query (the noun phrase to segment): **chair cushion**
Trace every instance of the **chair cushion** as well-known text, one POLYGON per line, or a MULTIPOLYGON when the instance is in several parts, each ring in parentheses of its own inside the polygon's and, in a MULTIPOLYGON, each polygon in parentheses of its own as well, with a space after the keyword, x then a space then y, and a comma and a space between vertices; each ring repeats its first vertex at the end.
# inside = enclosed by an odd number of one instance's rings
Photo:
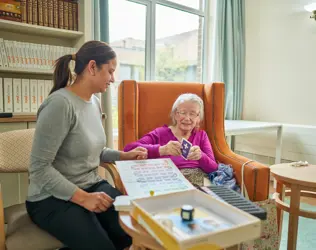
POLYGON ((63 247, 63 244, 54 237, 49 234, 40 228, 32 222, 26 210, 25 203, 21 204, 15 205, 5 208, 4 215, 5 213, 5 221, 7 224, 7 231, 6 246, 8 250, 40 250, 57 249, 63 247))

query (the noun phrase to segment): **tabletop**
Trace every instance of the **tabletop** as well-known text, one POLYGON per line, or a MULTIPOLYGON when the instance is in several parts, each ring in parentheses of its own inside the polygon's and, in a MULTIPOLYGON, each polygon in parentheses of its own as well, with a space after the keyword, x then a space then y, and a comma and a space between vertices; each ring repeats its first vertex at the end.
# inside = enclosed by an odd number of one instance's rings
POLYGON ((316 165, 312 165, 297 167, 292 166, 288 163, 284 163, 286 164, 281 164, 273 165, 270 167, 272 175, 278 179, 291 183, 295 184, 302 185, 309 187, 316 188, 316 165))
POLYGON ((237 120, 225 120, 225 134, 228 135, 236 135, 240 133, 244 133, 257 132, 258 130, 267 129, 276 129, 282 127, 282 124, 277 123, 263 122, 257 121, 237 120))

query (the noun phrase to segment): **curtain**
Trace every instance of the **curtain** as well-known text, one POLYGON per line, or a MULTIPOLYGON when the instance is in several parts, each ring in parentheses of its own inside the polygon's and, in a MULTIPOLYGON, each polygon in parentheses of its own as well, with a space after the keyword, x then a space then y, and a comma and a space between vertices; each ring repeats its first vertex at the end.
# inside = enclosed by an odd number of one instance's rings
POLYGON ((212 82, 217 81, 221 81, 225 83, 225 118, 227 119, 236 120, 241 119, 242 111, 244 89, 245 65, 245 4, 244 0, 217 0, 214 27, 214 35, 212 69, 212 82))
MULTIPOLYGON (((92 10, 93 12, 91 16, 93 17, 93 39, 98 40, 109 43, 109 11, 108 0, 92 0, 92 10)), ((107 147, 113 148, 113 135, 112 114, 111 91, 109 87, 105 93, 101 94, 102 104, 102 109, 106 116, 104 127, 105 127, 105 132, 107 139, 107 147)))

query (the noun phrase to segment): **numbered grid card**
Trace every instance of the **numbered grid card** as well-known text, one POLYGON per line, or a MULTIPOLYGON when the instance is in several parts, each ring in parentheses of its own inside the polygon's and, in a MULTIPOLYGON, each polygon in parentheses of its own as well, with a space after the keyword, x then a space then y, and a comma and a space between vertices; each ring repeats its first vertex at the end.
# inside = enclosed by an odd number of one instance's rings
POLYGON ((181 154, 184 159, 187 159, 188 156, 191 148, 192 146, 192 144, 187 140, 183 138, 182 137, 181 146, 181 154))
POLYGON ((157 195, 189 190, 196 189, 183 175, 180 171, 170 159, 160 158, 162 159, 133 160, 127 161, 116 161, 116 165, 120 175, 123 184, 128 195, 134 198, 148 197, 152 195, 157 195))

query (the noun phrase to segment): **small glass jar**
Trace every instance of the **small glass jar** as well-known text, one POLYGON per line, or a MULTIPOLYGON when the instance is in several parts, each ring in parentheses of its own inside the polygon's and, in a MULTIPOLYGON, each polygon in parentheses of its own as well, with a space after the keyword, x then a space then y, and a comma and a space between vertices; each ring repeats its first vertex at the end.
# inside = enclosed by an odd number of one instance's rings
POLYGON ((181 209, 181 216, 182 220, 187 221, 192 221, 194 218, 194 210, 193 206, 189 205, 183 205, 181 209))

